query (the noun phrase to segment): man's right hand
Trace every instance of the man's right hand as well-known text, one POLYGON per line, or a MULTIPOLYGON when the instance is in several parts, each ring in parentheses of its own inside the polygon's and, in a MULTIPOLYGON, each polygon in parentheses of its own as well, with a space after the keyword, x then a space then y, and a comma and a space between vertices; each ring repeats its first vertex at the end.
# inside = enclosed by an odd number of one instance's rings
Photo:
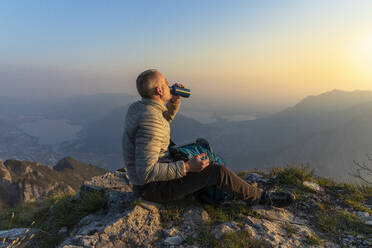
POLYGON ((189 160, 190 161, 185 162, 186 172, 200 172, 208 166, 209 166, 209 158, 207 157, 207 153, 203 153, 195 156, 189 160), (203 158, 205 159, 202 159, 203 158))

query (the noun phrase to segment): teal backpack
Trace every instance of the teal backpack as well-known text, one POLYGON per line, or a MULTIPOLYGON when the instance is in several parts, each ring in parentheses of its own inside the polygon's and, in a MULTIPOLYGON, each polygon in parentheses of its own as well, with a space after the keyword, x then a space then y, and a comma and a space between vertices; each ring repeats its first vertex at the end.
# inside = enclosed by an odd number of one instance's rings
MULTIPOLYGON (((187 160, 199 154, 206 153, 209 159, 210 163, 221 164, 225 164, 221 157, 216 154, 211 147, 208 142, 204 139, 196 139, 198 140, 194 143, 189 144, 178 147, 172 142, 169 148, 169 152, 174 161, 181 160, 187 160)), ((216 205, 220 204, 229 198, 228 194, 223 191, 219 188, 215 186, 211 186, 198 191, 193 194, 196 198, 205 203, 216 205)))

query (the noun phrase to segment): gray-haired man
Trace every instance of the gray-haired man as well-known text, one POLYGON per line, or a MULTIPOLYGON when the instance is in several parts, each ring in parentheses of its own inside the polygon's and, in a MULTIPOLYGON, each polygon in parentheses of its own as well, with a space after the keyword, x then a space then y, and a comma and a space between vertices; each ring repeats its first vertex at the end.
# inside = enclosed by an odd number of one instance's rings
MULTIPOLYGON (((136 80, 137 89, 142 99, 131 104, 126 115, 125 126, 122 143, 124 160, 127 168, 130 181, 140 193, 144 199, 162 203, 181 198, 209 186, 216 186, 233 196, 241 199, 251 204, 265 204, 283 207, 290 205, 294 200, 294 196, 288 193, 280 192, 269 193, 249 184, 223 165, 219 164, 210 164, 205 154, 198 155, 185 162, 181 160, 173 162, 168 156, 167 150, 170 142, 170 124, 179 110, 181 100, 179 96, 172 96, 170 92, 169 83, 163 75, 156 70, 148 70, 141 73, 136 80)), ((183 87, 182 83, 176 86, 183 87)))

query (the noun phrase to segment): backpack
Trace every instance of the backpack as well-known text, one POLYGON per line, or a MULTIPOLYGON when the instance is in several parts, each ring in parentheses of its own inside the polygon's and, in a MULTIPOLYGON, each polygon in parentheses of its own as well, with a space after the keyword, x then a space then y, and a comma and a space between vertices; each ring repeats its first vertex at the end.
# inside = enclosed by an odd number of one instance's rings
MULTIPOLYGON (((202 142, 196 142, 178 147, 172 142, 170 143, 175 145, 169 146, 169 152, 171 157, 174 161, 181 160, 186 161, 199 154, 206 153, 209 159, 210 163, 225 164, 221 157, 216 154, 206 140, 202 139, 202 142)), ((212 187, 207 187, 201 190, 194 193, 193 195, 202 202, 214 205, 220 204, 229 198, 228 194, 223 191, 219 188, 215 186, 210 186, 212 187)))

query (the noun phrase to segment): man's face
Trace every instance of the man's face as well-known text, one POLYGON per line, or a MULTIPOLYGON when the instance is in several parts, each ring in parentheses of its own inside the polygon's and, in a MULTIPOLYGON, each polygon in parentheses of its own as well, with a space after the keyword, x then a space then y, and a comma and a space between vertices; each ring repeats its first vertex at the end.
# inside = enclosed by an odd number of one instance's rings
POLYGON ((163 92, 162 98, 165 102, 169 101, 172 97, 169 86, 170 86, 169 82, 166 79, 160 72, 159 74, 159 81, 160 83, 159 87, 162 88, 162 92, 163 92))

